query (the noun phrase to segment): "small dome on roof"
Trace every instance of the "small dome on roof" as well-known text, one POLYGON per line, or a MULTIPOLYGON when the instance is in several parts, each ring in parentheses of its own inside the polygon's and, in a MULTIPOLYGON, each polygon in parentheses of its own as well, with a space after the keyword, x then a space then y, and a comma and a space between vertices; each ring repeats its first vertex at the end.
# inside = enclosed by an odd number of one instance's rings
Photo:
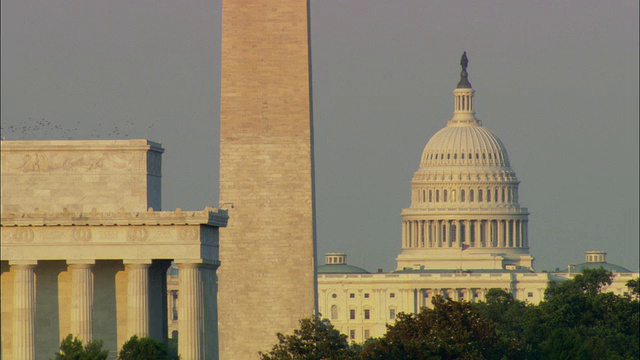
POLYGON ((608 271, 616 273, 631 273, 632 271, 628 269, 618 265, 606 262, 606 252, 602 251, 586 251, 585 256, 585 262, 583 263, 572 265, 574 264, 569 265, 568 268, 556 272, 560 273, 564 273, 569 272, 569 267, 571 273, 579 273, 586 269, 594 269, 603 268, 608 271))
POLYGON ((369 274, 369 272, 359 267, 353 266, 346 264, 346 253, 325 253, 325 265, 318 266, 317 270, 318 274, 369 274))
POLYGON ((358 267, 350 265, 344 264, 328 264, 330 265, 325 264, 317 267, 318 274, 369 274, 370 272, 358 267))
MULTIPOLYGON (((603 268, 608 271, 615 273, 631 273, 632 271, 621 266, 615 264, 607 263, 606 262, 602 263, 586 262, 572 266, 571 271, 573 273, 580 273, 584 269, 594 269, 603 268)), ((567 272, 566 271, 561 272, 567 272)))

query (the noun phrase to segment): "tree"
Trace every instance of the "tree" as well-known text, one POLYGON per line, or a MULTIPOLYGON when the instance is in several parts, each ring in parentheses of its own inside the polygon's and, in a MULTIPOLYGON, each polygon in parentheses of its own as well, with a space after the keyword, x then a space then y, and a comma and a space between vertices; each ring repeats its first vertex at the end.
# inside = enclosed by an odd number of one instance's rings
POLYGON ((582 291, 588 295, 593 296, 599 293, 605 285, 606 286, 611 285, 613 277, 613 273, 604 269, 605 268, 599 267, 601 268, 593 269, 585 268, 580 274, 576 275, 573 279, 578 286, 582 291))
POLYGON ((496 333, 500 336, 525 340, 526 344, 523 350, 527 355, 527 359, 534 359, 538 358, 538 348, 533 345, 542 341, 541 337, 541 329, 546 326, 542 320, 543 317, 538 306, 514 299, 513 295, 501 289, 489 289, 485 296, 485 301, 473 304, 480 314, 485 318, 492 321, 496 324, 496 333))
POLYGON ((344 360, 355 359, 356 350, 352 349, 349 345, 346 335, 342 334, 332 326, 328 319, 321 319, 317 316, 300 320, 300 328, 294 330, 293 335, 284 335, 281 333, 277 333, 278 343, 267 353, 260 352, 260 359, 265 360, 322 360, 327 359, 344 360))
POLYGON ((118 355, 118 360, 172 360, 174 357, 169 356, 166 348, 164 344, 148 337, 139 338, 134 334, 123 346, 118 355))
POLYGON ((496 331, 496 324, 492 321, 482 317, 471 303, 463 301, 458 302, 435 296, 432 302, 435 308, 431 309, 424 308, 417 314, 399 314, 395 324, 388 327, 387 333, 378 341, 372 343, 363 350, 363 359, 378 360, 394 359, 399 360, 432 359, 518 359, 526 357, 525 342, 519 339, 501 336, 496 331))
POLYGON ((627 281, 625 285, 628 287, 631 294, 636 296, 636 299, 640 293, 640 278, 635 278, 637 279, 632 279, 627 281))
POLYGON ((89 341, 84 347, 82 341, 70 334, 64 339, 63 339, 60 345, 60 350, 55 355, 55 360, 105 360, 109 354, 108 350, 102 350, 103 343, 101 340, 89 341))
POLYGON ((636 359, 640 357, 640 330, 638 301, 629 298, 601 292, 604 286, 611 284, 613 274, 602 268, 597 269, 585 269, 573 279, 558 283, 550 283, 545 295, 545 301, 539 304, 540 313, 544 324, 539 330, 539 338, 534 342, 543 359, 590 359, 595 358, 618 359, 636 359))

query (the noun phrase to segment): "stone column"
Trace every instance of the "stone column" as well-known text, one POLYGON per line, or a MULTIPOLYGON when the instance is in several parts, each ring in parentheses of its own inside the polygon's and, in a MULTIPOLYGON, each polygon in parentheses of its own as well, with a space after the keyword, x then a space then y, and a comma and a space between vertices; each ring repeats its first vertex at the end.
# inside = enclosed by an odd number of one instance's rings
POLYGON ((424 247, 424 221, 422 220, 418 220, 418 247, 424 247))
POLYGON ((430 248, 433 247, 433 228, 432 221, 430 220, 426 220, 425 223, 426 244, 426 246, 430 248))
POLYGON ((512 220, 511 222, 512 226, 511 231, 512 235, 512 239, 511 243, 513 247, 519 247, 519 242, 517 234, 517 220, 512 220))
POLYGON ((480 230, 480 221, 479 219, 475 219, 472 224, 473 228, 473 232, 474 242, 475 242, 477 247, 484 247, 484 246, 481 241, 480 230))
POLYGON ((13 336, 12 340, 13 344, 13 358, 23 360, 35 360, 35 281, 34 272, 37 262, 11 262, 10 265, 13 271, 14 282, 13 336))
POLYGON ((465 241, 467 245, 472 246, 473 243, 474 248, 476 246, 475 241, 472 243, 471 238, 471 234, 472 220, 466 220, 464 221, 465 227, 465 241))
POLYGON ((487 247, 493 247, 493 240, 491 237, 491 225, 492 227, 491 221, 492 220, 489 219, 485 220, 485 242, 487 245, 487 247))
POLYGON ((503 220, 499 220, 497 221, 498 239, 498 247, 505 247, 505 239, 504 222, 503 220))
POLYGON ((72 287, 71 292, 72 296, 70 330, 73 335, 78 337, 85 344, 92 340, 93 312, 93 275, 92 270, 95 264, 94 260, 86 261, 67 261, 71 273, 72 281, 72 287))
POLYGON ((518 247, 522 247, 524 246, 523 241, 523 220, 518 220, 517 225, 518 223, 518 247))
POLYGON ((450 248, 452 244, 451 237, 451 230, 450 226, 451 224, 450 220, 446 220, 445 223, 445 230, 447 247, 449 247, 450 248))
POLYGON ((402 239, 402 244, 403 248, 407 248, 408 247, 407 245, 406 226, 406 222, 404 221, 402 221, 401 231, 403 232, 401 233, 402 239))
POLYGON ((179 292, 180 296, 179 307, 179 331, 178 352, 183 359, 198 360, 203 359, 204 351, 203 347, 204 341, 204 311, 203 306, 204 301, 203 280, 199 264, 191 263, 178 263, 179 273, 179 292))
POLYGON ((128 275, 128 300, 127 298, 128 310, 127 320, 128 324, 128 337, 136 335, 140 338, 149 336, 149 268, 151 265, 151 260, 143 262, 132 262, 124 261, 128 275))

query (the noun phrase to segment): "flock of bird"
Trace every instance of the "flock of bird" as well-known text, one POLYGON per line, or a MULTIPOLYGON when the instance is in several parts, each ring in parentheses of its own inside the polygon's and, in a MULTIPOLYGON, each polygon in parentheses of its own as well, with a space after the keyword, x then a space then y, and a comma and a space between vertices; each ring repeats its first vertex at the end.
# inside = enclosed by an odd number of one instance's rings
MULTIPOLYGON (((137 124, 130 120, 126 120, 122 126, 114 125, 111 127, 105 124, 99 122, 96 126, 87 132, 79 121, 72 127, 67 127, 45 119, 37 120, 30 118, 27 120, 22 120, 18 125, 0 123, 0 136, 2 140, 65 139, 69 140, 90 138, 95 139, 115 139, 130 138, 130 133, 140 128, 137 124)), ((154 120, 146 129, 148 135, 154 128, 158 124, 158 120, 154 120)))

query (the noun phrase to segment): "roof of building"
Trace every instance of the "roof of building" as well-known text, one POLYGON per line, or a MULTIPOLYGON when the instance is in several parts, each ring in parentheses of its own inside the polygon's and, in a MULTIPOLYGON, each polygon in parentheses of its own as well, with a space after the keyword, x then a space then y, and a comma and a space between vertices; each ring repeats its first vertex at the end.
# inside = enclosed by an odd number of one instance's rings
MULTIPOLYGON (((618 265, 606 262, 586 262, 574 265, 570 265, 571 267, 571 273, 579 273, 583 271, 581 270, 588 269, 594 269, 603 268, 608 271, 616 273, 629 273, 634 272, 628 269, 618 265)), ((565 268, 554 272, 558 273, 567 273, 569 268, 565 268)))
POLYGON ((410 269, 396 270, 391 273, 402 274, 418 273, 431 274, 437 274, 470 273, 478 274, 483 273, 535 273, 535 271, 529 269, 523 268, 510 270, 506 269, 474 269, 470 270, 450 269, 410 269))
POLYGON ((462 167, 467 166, 485 166, 509 168, 509 161, 506 149, 498 137, 486 128, 474 123, 449 123, 446 127, 437 132, 429 141, 424 149, 420 165, 421 167, 448 166, 462 167))
POLYGON ((327 264, 318 266, 317 271, 318 274, 368 274, 371 273, 359 267, 349 265, 342 263, 344 264, 327 264))

